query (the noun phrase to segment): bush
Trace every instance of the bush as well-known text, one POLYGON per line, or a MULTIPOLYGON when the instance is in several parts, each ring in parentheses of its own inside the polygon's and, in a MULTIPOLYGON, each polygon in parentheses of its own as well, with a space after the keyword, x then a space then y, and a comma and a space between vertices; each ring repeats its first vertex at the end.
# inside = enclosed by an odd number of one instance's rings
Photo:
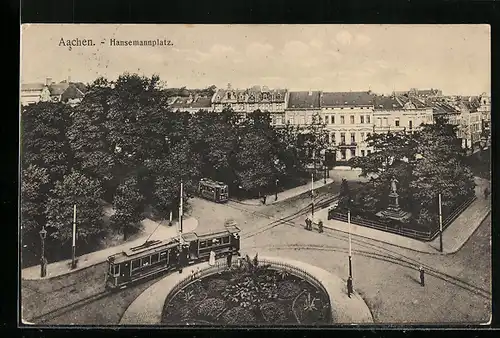
POLYGON ((220 313, 224 310, 225 306, 225 302, 221 299, 217 298, 208 298, 201 302, 201 303, 198 307, 198 314, 204 317, 211 319, 216 319, 220 313))
POLYGON ((221 279, 212 279, 207 282, 207 291, 211 293, 219 293, 224 290, 225 290, 228 284, 228 281, 221 279))
POLYGON ((284 308, 281 304, 273 302, 267 302, 269 303, 265 303, 260 306, 260 310, 265 321, 269 323, 276 323, 278 324, 287 321, 286 312, 284 308))
POLYGON ((296 296, 301 292, 301 288, 298 284, 288 280, 284 281, 282 281, 277 284, 277 294, 280 299, 288 299, 296 296))
POLYGON ((234 307, 226 312, 223 316, 223 319, 226 324, 235 325, 239 325, 250 324, 255 323, 256 319, 254 315, 250 310, 240 307, 234 307))

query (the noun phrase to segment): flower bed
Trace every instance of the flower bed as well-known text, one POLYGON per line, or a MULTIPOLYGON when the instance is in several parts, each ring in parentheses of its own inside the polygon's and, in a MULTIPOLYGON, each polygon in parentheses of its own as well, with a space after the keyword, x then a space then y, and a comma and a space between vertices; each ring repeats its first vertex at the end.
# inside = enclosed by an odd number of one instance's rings
POLYGON ((165 303, 162 318, 162 324, 172 325, 200 323, 220 325, 260 325, 285 324, 322 325, 329 324, 331 320, 329 299, 327 294, 321 289, 302 278, 288 272, 267 266, 256 266, 252 268, 234 268, 221 273, 207 276, 187 285, 165 303))

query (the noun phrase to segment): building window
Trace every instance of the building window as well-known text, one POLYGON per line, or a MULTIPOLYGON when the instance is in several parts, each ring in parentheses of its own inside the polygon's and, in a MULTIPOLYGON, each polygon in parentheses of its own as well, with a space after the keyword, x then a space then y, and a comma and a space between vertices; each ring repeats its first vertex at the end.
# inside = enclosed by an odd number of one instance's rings
POLYGON ((409 129, 412 129, 413 127, 413 122, 411 119, 409 122, 409 129))
POLYGON ((345 144, 345 133, 341 133, 341 144, 345 144))
POLYGON ((341 121, 341 124, 345 124, 345 117, 343 116, 340 117, 341 121))
POLYGON ((365 136, 364 138, 365 134, 366 133, 362 132, 360 134, 360 141, 364 141, 365 140, 365 136))
POLYGON ((331 141, 334 145, 336 142, 336 134, 334 133, 329 134, 331 135, 331 141))
POLYGON ((292 116, 288 118, 288 123, 292 125, 294 124, 294 117, 292 116))
POLYGON ((282 123, 282 116, 277 116, 276 119, 276 123, 277 125, 281 125, 282 123))
POLYGON ((303 124, 301 125, 305 124, 305 118, 303 115, 300 119, 300 123, 298 124, 303 124))
POLYGON ((355 151, 357 150, 354 149, 350 149, 351 157, 355 157, 356 155, 355 151))
POLYGON ((355 119, 354 115, 351 115, 350 118, 350 124, 354 124, 355 123, 355 119))
POLYGON ((360 117, 360 123, 363 124, 364 124, 364 117, 362 114, 360 117))
POLYGON ((370 124, 370 117, 368 114, 366 117, 366 123, 369 124, 370 124))
POLYGON ((400 122, 398 118, 396 121, 395 119, 395 126, 398 127, 400 126, 400 122))
POLYGON ((331 119, 330 123, 333 124, 335 124, 335 116, 333 115, 331 115, 330 119, 331 119))
POLYGON ((384 117, 383 120, 383 124, 384 126, 388 126, 388 118, 384 117))
POLYGON ((355 133, 351 133, 350 135, 351 139, 351 143, 355 143, 356 142, 355 139, 355 133))
POLYGON ((345 149, 341 149, 341 159, 344 160, 346 159, 346 151, 345 149))
POLYGON ((361 150, 361 156, 364 157, 365 155, 365 150, 361 150))
POLYGON ((367 150, 367 155, 370 155, 371 154, 371 150, 367 150))

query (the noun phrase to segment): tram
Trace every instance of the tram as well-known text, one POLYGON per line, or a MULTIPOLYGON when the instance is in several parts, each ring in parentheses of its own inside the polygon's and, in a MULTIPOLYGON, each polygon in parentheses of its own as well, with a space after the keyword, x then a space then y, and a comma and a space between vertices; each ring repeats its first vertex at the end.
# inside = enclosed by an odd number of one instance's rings
POLYGON ((198 193, 202 197, 219 203, 223 203, 228 201, 228 186, 222 182, 214 181, 206 178, 202 178, 199 183, 198 193))
POLYGON ((107 289, 114 289, 123 288, 130 284, 145 280, 159 274, 179 269, 181 267, 209 260, 210 252, 213 251, 217 257, 232 255, 239 255, 240 246, 239 229, 235 223, 228 223, 221 230, 204 233, 189 232, 181 235, 181 240, 177 237, 162 241, 157 240, 149 241, 141 245, 108 257, 106 279, 105 284, 107 289))

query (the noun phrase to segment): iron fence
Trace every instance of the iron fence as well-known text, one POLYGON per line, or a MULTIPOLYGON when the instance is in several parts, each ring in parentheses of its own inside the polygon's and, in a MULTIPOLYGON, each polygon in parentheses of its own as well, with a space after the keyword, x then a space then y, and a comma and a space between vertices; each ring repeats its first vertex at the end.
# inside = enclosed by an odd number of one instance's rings
MULTIPOLYGON (((300 278, 310 283, 315 287, 322 291, 328 297, 329 305, 329 315, 332 316, 331 311, 332 301, 328 292, 319 279, 303 269, 285 262, 263 258, 258 258, 258 264, 270 265, 270 269, 278 270, 283 270, 290 274, 300 278)), ((188 277, 184 278, 176 283, 166 297, 164 304, 168 305, 173 298, 184 288, 202 278, 210 276, 228 269, 227 260, 217 260, 215 265, 204 268, 192 273, 188 277)), ((233 263, 232 266, 238 265, 242 263, 233 263)), ((243 260, 241 257, 239 260, 243 260)))
MULTIPOLYGON (((404 226, 396 227, 390 226, 383 223, 357 216, 351 216, 351 223, 354 224, 392 233, 424 241, 433 241, 439 233, 439 224, 432 230, 426 231, 422 231, 406 228, 404 226)), ((443 221, 443 230, 447 228, 461 213, 475 201, 477 197, 473 196, 463 202, 450 213, 443 221)), ((347 222, 347 215, 339 213, 331 210, 328 215, 328 219, 335 219, 343 222, 347 222)))

